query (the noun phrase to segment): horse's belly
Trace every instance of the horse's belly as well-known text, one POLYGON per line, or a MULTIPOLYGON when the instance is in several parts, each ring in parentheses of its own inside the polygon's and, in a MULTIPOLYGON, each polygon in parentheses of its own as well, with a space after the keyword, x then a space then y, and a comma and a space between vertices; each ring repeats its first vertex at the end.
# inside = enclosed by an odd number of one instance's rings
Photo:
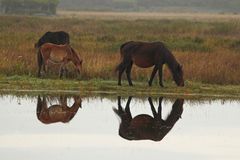
POLYGON ((142 58, 134 57, 133 60, 135 64, 139 67, 144 68, 152 67, 154 64, 153 60, 150 59, 146 57, 147 58, 142 58))
POLYGON ((61 63, 63 61, 64 57, 68 56, 67 55, 66 52, 54 52, 52 53, 51 53, 49 58, 52 62, 57 63, 61 63))
POLYGON ((63 109, 63 108, 59 106, 55 106, 51 108, 50 106, 49 111, 49 116, 52 120, 59 121, 63 120, 65 118, 66 114, 66 113, 63 109))
POLYGON ((133 118, 130 124, 130 127, 135 128, 144 128, 152 126, 152 125, 154 121, 153 117, 152 117, 148 115, 142 114, 143 115, 139 115, 133 118))

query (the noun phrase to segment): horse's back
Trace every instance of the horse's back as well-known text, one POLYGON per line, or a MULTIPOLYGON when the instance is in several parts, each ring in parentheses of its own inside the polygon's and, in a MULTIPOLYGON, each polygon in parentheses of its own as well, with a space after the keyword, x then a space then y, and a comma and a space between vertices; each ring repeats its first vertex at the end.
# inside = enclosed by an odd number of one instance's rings
POLYGON ((120 49, 121 55, 121 57, 124 57, 131 58, 131 59, 136 65, 140 67, 145 68, 153 66, 156 62, 156 60, 158 60, 161 53, 158 51, 162 48, 163 44, 162 42, 142 42, 134 41, 130 41, 123 44, 120 49))
POLYGON ((42 40, 46 43, 51 42, 49 43, 60 44, 69 44, 69 34, 63 31, 60 31, 52 32, 49 31, 47 32, 42 36, 42 40))
POLYGON ((60 31, 52 32, 49 31, 47 32, 39 39, 37 43, 37 47, 41 47, 43 44, 47 43, 62 44, 70 44, 70 37, 68 33, 63 31, 60 31))

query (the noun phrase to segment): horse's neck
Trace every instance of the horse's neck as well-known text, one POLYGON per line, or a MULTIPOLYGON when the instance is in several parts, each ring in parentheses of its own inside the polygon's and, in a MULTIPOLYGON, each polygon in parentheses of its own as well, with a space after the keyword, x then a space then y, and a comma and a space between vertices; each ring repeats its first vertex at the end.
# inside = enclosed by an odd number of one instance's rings
POLYGON ((165 58, 167 66, 168 66, 172 73, 174 73, 174 71, 178 63, 172 53, 168 50, 166 50, 165 54, 165 58))
POLYGON ((81 108, 81 104, 77 103, 79 102, 74 102, 74 103, 70 108, 71 112, 77 112, 79 108, 80 106, 81 108))

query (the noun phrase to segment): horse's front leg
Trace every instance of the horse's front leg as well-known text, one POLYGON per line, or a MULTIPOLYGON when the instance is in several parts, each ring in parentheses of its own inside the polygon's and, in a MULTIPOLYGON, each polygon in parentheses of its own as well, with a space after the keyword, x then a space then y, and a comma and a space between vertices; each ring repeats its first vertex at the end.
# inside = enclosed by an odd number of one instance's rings
POLYGON ((158 117, 161 121, 162 119, 162 103, 163 97, 159 97, 159 101, 158 110, 158 117))
POLYGON ((65 67, 65 63, 62 63, 59 70, 59 76, 61 79, 64 72, 65 67))
POLYGON ((152 72, 149 82, 148 83, 150 87, 152 84, 153 79, 158 69, 158 67, 159 66, 155 65, 152 72))
POLYGON ((159 84, 161 87, 165 87, 163 85, 163 79, 162 75, 164 74, 162 74, 163 66, 162 64, 160 65, 159 66, 158 72, 159 76, 159 84))
POLYGON ((121 86, 121 78, 123 73, 125 69, 126 68, 124 63, 122 61, 117 68, 118 72, 119 70, 118 79, 118 85, 121 86))
POLYGON ((65 76, 68 77, 68 70, 66 66, 64 68, 65 76))
POLYGON ((150 98, 149 96, 148 100, 151 107, 151 110, 153 114, 154 118, 158 117, 157 116, 157 113, 153 104, 151 96, 150 98))
POLYGON ((130 122, 132 119, 132 117, 130 109, 130 105, 132 98, 132 96, 129 96, 125 107, 125 113, 126 113, 125 117, 125 121, 128 123, 130 123, 130 122))

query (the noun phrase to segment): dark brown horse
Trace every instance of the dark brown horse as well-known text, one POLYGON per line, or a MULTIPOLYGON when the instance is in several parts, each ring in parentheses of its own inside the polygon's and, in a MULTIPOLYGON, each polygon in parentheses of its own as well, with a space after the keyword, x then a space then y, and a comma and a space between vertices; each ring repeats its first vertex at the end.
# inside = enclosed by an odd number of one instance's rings
POLYGON ((129 85, 132 86, 131 76, 130 76, 133 63, 142 68, 146 68, 154 66, 149 82, 148 83, 150 87, 152 84, 153 79, 157 71, 158 71, 159 75, 159 85, 163 87, 162 77, 162 73, 163 65, 166 64, 169 68, 173 76, 174 81, 175 81, 178 86, 184 86, 183 74, 183 70, 182 67, 177 61, 173 55, 166 47, 162 42, 155 42, 151 43, 143 42, 137 42, 131 41, 123 44, 120 49, 121 59, 121 63, 117 66, 116 71, 119 71, 118 84, 119 85, 121 85, 121 78, 122 74, 126 69, 126 73, 129 85))
POLYGON ((39 48, 45 43, 51 43, 59 45, 62 44, 70 44, 70 38, 68 33, 63 31, 59 31, 53 32, 49 31, 47 32, 39 39, 37 43, 36 42, 34 46, 35 48, 39 48))
POLYGON ((155 109, 151 98, 148 98, 149 104, 150 104, 153 115, 153 117, 149 115, 145 114, 141 114, 136 116, 137 117, 132 118, 130 107, 131 97, 129 97, 124 111, 123 107, 122 109, 121 102, 121 97, 118 97, 118 109, 114 108, 114 112, 121 118, 121 121, 119 131, 119 135, 124 138, 128 140, 146 140, 161 141, 169 132, 170 131, 181 116, 183 111, 183 106, 184 100, 182 99, 177 99, 174 104, 173 104, 171 113, 170 113, 165 121, 164 119, 163 121, 161 111, 162 113, 162 108, 161 104, 162 102, 162 98, 159 98, 159 100, 158 113, 155 109))
POLYGON ((52 105, 48 107, 47 103, 46 98, 44 95, 42 100, 40 97, 41 96, 38 96, 37 107, 37 118, 42 122, 45 124, 48 124, 57 122, 61 122, 66 123, 70 121, 74 117, 78 110, 81 105, 81 101, 80 97, 74 97, 74 104, 70 107, 68 107, 67 102, 67 98, 63 96, 60 96, 59 103, 61 104, 58 104, 52 105))
POLYGON ((71 60, 75 66, 79 74, 82 68, 82 60, 74 49, 69 45, 68 44, 64 45, 58 45, 50 43, 44 43, 39 49, 37 57, 38 59, 38 77, 42 76, 41 75, 41 72, 42 66, 45 73, 46 73, 46 67, 47 67, 49 62, 55 63, 57 64, 61 64, 59 72, 60 79, 62 76, 64 71, 66 72, 67 70, 65 66, 66 66, 67 62, 68 64, 71 60))

